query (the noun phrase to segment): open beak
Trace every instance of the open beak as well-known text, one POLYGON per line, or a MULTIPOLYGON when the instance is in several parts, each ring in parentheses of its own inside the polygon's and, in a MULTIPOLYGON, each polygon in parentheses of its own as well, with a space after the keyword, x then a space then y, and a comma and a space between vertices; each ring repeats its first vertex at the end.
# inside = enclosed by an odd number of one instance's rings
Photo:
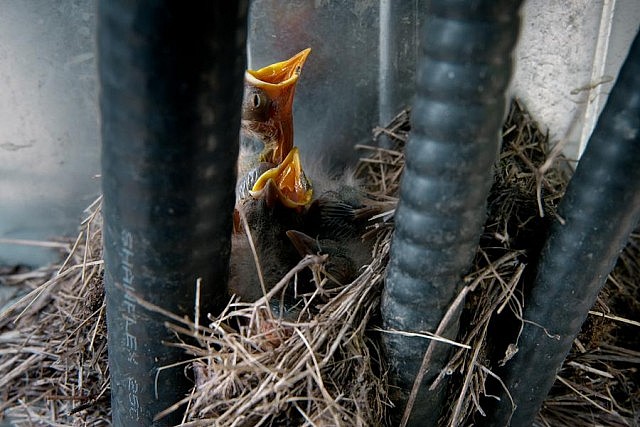
POLYGON ((291 208, 296 208, 306 206, 311 202, 313 193, 312 188, 302 169, 298 147, 293 147, 289 152, 285 159, 277 166, 264 172, 257 180, 250 192, 251 196, 255 198, 265 198, 268 204, 272 203, 275 199, 279 200, 284 206, 291 208))
POLYGON ((307 48, 287 60, 275 63, 257 70, 247 70, 245 74, 245 90, 242 108, 242 129, 253 134, 265 143, 265 148, 259 160, 276 164, 281 163, 293 147, 293 117, 292 108, 296 85, 302 68, 311 50, 307 48))

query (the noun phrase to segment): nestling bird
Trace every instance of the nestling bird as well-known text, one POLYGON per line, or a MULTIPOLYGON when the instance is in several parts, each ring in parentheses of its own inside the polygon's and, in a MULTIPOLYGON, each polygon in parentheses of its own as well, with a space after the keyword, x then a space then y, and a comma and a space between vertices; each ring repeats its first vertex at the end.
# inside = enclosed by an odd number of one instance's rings
POLYGON ((267 168, 265 163, 260 163, 255 169, 250 171, 241 182, 238 191, 239 198, 236 204, 230 270, 229 291, 244 301, 254 301, 260 298, 276 284, 300 260, 296 250, 287 238, 286 231, 293 228, 304 228, 303 217, 300 211, 311 202, 312 194, 311 186, 302 169, 298 149, 294 146, 282 163, 273 168, 267 168), (261 277, 257 270, 252 244, 260 266, 261 277))
MULTIPOLYGON (((300 163, 298 148, 294 147, 283 163, 274 168, 267 169, 264 163, 247 175, 239 192, 242 196, 237 205, 238 212, 243 212, 254 243, 262 271, 266 291, 276 284, 303 256, 317 254, 328 254, 325 270, 333 286, 348 284, 356 278, 362 266, 371 262, 373 240, 362 238, 371 217, 382 211, 380 205, 366 199, 363 192, 351 183, 347 184, 320 174, 320 179, 312 182, 324 191, 320 197, 313 198, 314 193, 300 163)), ((234 236, 234 247, 230 290, 248 302, 260 298, 263 294, 249 243, 245 234, 239 230, 234 236)), ((305 278, 298 281, 298 292, 311 292, 315 287, 305 278)))
POLYGON ((336 284, 345 285, 353 281, 361 271, 362 266, 371 263, 374 239, 362 237, 372 224, 372 218, 384 210, 384 205, 368 198, 360 183, 351 171, 346 171, 341 175, 330 175, 318 165, 311 165, 309 174, 314 186, 314 198, 304 211, 304 229, 288 232, 288 236, 298 251, 300 256, 311 254, 328 254, 325 270, 330 280, 336 284))
POLYGON ((284 160, 294 144, 293 127, 293 101, 298 80, 303 66, 311 50, 307 48, 287 60, 275 63, 256 70, 247 70, 245 74, 245 87, 242 108, 242 120, 241 125, 245 138, 241 139, 241 146, 239 160, 239 176, 243 176, 248 171, 255 166, 255 162, 266 162, 276 166, 284 160))

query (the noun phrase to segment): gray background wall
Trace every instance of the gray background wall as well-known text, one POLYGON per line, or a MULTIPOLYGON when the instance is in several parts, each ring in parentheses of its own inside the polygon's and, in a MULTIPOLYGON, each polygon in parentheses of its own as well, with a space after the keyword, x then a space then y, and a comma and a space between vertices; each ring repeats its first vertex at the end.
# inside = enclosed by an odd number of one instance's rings
MULTIPOLYGON (((99 173, 99 157, 96 78, 94 46, 95 22, 94 5, 92 1, 70 0, 0 0, 0 238, 46 240, 61 236, 75 236, 83 209, 99 194, 99 182, 94 176, 99 173)), ((0 243, 0 265, 18 263, 41 264, 53 259, 51 251, 28 246, 0 243)))

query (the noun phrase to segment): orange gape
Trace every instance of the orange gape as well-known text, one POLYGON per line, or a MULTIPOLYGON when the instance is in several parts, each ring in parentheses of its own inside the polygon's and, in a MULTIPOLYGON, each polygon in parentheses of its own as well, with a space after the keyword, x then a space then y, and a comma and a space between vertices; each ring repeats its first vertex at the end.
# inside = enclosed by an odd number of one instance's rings
POLYGON ((276 183, 277 187, 293 201, 297 203, 301 200, 304 193, 300 194, 303 189, 302 188, 300 176, 301 172, 300 168, 288 163, 277 178, 276 183))

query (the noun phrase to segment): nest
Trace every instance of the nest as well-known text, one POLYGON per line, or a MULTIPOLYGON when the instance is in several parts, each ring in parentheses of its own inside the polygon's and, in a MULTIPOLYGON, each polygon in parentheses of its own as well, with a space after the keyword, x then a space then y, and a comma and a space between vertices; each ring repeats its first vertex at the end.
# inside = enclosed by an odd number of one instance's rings
MULTIPOLYGON (((190 355, 196 384, 182 402, 167 402, 167 413, 185 403, 184 425, 379 425, 389 422, 390 407, 385 364, 379 346, 379 305, 393 228, 393 212, 403 166, 403 149, 409 130, 409 113, 404 111, 387 127, 374 129, 375 145, 390 148, 358 147, 364 152, 357 174, 365 180, 371 198, 389 206, 388 212, 377 217, 365 236, 375 240, 373 261, 353 283, 332 290, 330 299, 320 293, 327 279, 323 268, 326 256, 307 256, 267 295, 252 305, 231 300, 226 309, 203 326, 167 313, 167 327, 176 332, 177 342, 190 355), (311 270, 319 291, 302 297, 304 303, 295 320, 283 320, 268 304, 305 269, 311 270)), ((100 205, 99 199, 90 208, 76 241, 62 242, 64 259, 58 266, 31 271, 12 270, 0 273, 1 284, 19 289, 24 293, 0 314, 0 408, 16 425, 104 425, 110 422, 109 391, 103 294, 100 205)), ((488 205, 488 217, 476 258, 456 304, 464 305, 456 350, 437 381, 448 378, 450 409, 443 416, 442 425, 469 425, 482 414, 488 383, 495 380, 490 359, 492 322, 509 312, 522 317, 521 285, 535 260, 571 172, 561 156, 547 154, 547 139, 517 101, 513 103, 504 132, 504 143, 488 205)), ((634 233, 579 335, 536 421, 540 426, 636 425, 640 394, 637 370, 640 363, 638 321, 631 320, 640 313, 640 234, 634 233)), ((508 342, 503 357, 510 358, 508 342)))

